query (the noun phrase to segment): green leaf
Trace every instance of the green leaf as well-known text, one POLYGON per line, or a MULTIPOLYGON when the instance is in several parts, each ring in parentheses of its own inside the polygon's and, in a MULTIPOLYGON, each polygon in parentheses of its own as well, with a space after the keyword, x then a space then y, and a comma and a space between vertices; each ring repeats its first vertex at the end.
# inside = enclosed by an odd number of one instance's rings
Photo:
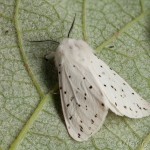
POLYGON ((58 84, 57 73, 53 60, 47 62, 43 59, 45 54, 56 49, 56 45, 48 42, 44 43, 36 43, 28 41, 43 40, 47 40, 51 39, 59 41, 66 37, 76 12, 76 21, 71 36, 73 38, 86 40, 96 51, 99 57, 112 67, 116 71, 144 98, 148 101, 150 100, 150 32, 149 28, 150 22, 150 0, 132 0, 128 1, 122 0, 105 0, 101 1, 95 0, 37 0, 11 0, 0 0, 0 78, 1 82, 0 87, 0 150, 5 150, 10 148, 12 150, 32 150, 36 149, 41 150, 77 149, 79 150, 88 149, 93 150, 97 149, 104 150, 138 150, 146 150, 150 149, 150 117, 139 119, 133 119, 117 116, 110 111, 103 126, 98 133, 97 133, 87 141, 83 142, 77 142, 70 138, 66 130, 62 113, 59 94, 55 90, 58 84))

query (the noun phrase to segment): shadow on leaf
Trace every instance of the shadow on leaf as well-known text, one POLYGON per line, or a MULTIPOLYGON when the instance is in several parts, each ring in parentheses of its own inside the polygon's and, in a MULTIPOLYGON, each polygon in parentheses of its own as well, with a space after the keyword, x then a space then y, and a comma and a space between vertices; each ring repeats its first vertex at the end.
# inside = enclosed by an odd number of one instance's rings
MULTIPOLYGON (((46 82, 45 83, 48 88, 48 89, 53 90, 56 85, 58 84, 58 74, 57 70, 55 66, 54 59, 48 60, 43 59, 43 63, 44 73, 43 72, 46 82)), ((53 93, 52 94, 54 106, 56 109, 57 113, 59 116, 62 122, 65 124, 63 114, 61 105, 61 101, 59 93, 59 89, 53 93)))

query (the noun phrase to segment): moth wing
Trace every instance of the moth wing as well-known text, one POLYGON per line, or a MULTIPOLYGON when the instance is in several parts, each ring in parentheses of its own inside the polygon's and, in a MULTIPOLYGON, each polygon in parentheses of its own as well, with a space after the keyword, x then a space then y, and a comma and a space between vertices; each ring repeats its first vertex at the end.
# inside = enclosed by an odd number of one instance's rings
POLYGON ((81 64, 83 63, 72 62, 65 60, 62 65, 58 68, 59 76, 59 81, 61 100, 63 112, 66 124, 68 131, 72 138, 78 141, 82 141, 86 140, 92 135, 98 131, 102 125, 108 112, 108 108, 105 104, 105 100, 103 96, 103 94, 100 90, 97 84, 97 82, 92 74, 86 67, 81 64))
POLYGON ((133 90, 129 84, 106 64, 101 60, 96 57, 95 55, 91 55, 91 59, 93 62, 91 66, 91 72, 94 72, 95 78, 97 78, 97 82, 102 92, 108 101, 107 105, 112 111, 118 115, 123 115, 127 116, 131 118, 141 118, 150 115, 150 103, 149 103, 146 101, 133 90))

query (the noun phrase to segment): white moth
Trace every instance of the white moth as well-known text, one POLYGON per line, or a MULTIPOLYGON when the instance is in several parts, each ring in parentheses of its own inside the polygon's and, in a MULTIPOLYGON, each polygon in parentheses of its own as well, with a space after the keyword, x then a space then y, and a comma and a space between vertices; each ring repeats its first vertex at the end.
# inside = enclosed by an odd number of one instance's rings
POLYGON ((150 103, 147 102, 142 98, 130 87, 128 83, 102 61, 95 56, 91 47, 85 42, 81 40, 69 39, 64 39, 58 47, 55 56, 55 62, 58 69, 59 83, 62 107, 65 120, 68 131, 72 138, 78 141, 84 141, 88 139, 92 135, 98 131, 102 125, 104 121, 109 109, 118 115, 122 116, 126 116, 132 118, 141 118, 150 115, 150 103))

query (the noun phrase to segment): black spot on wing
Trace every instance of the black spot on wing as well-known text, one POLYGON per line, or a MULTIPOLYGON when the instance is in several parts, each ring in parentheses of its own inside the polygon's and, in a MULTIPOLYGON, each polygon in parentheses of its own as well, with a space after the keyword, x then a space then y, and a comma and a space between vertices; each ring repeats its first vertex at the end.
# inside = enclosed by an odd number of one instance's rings
POLYGON ((80 125, 79 125, 81 133, 82 131, 83 133, 83 127, 80 125))
POLYGON ((81 105, 77 103, 75 103, 79 106, 77 107, 81 107, 81 105))
POLYGON ((137 104, 137 106, 140 110, 142 108, 137 104))
POLYGON ((94 120, 92 118, 91 120, 91 124, 94 124, 94 120))
POLYGON ((72 117, 72 116, 70 116, 69 118, 71 121, 72 117))
POLYGON ((125 109, 128 107, 124 106, 125 109))
POLYGON ((86 106, 86 111, 87 109, 87 104, 86 106))
POLYGON ((92 86, 90 84, 89 89, 92 89, 92 86))
POLYGON ((112 84, 111 87, 112 88, 116 91, 116 89, 112 84))
POLYGON ((104 103, 100 104, 104 107, 105 106, 104 103))
POLYGON ((78 138, 82 137, 81 136, 80 132, 79 134, 78 132, 78 138))
POLYGON ((95 118, 97 118, 97 116, 99 115, 95 114, 95 118))

